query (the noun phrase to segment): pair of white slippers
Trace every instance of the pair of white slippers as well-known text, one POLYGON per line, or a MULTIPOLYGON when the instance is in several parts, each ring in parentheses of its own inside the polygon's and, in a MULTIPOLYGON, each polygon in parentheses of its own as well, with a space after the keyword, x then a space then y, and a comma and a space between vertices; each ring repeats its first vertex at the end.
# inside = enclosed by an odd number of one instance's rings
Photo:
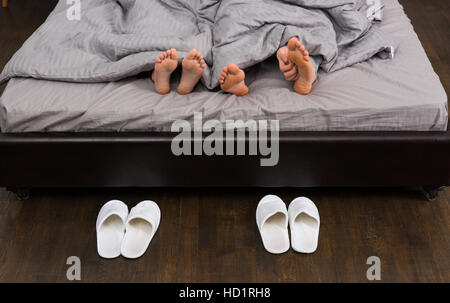
POLYGON ((257 207, 256 214, 256 219, 257 223, 265 249, 270 253, 275 254, 281 254, 287 252, 291 244, 294 251, 301 253, 312 253, 316 251, 318 244, 320 221, 318 209, 310 199, 303 197, 297 198, 292 201, 287 209, 285 203, 277 196, 269 195, 262 198, 257 207), (289 240, 288 225, 290 226, 291 234, 291 240, 289 240))
POLYGON ((156 203, 152 201, 143 201, 138 204, 129 211, 127 205, 121 201, 115 200, 106 203, 101 209, 98 215, 96 224, 97 238, 97 246, 98 254, 103 258, 110 259, 119 257, 121 255, 126 258, 131 259, 135 259, 141 257, 146 251, 159 226, 161 215, 160 209, 156 203))

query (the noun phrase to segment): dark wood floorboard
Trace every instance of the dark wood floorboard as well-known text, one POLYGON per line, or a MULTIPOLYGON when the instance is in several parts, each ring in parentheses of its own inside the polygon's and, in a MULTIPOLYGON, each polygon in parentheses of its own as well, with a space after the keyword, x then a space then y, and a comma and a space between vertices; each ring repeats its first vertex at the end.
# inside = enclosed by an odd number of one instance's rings
MULTIPOLYGON (((449 239, 450 218, 449 214, 450 190, 443 192, 436 202, 427 202, 416 189, 258 189, 239 190, 235 189, 207 190, 36 190, 29 201, 19 201, 11 194, 0 188, 0 282, 66 282, 66 261, 69 256, 78 256, 82 261, 82 282, 366 282, 366 260, 370 255, 382 258, 382 282, 450 282, 449 239), (315 201, 320 211, 322 221, 318 251, 313 255, 300 255, 291 251, 281 256, 272 256, 263 249, 255 223, 255 210, 258 200, 266 193, 278 194, 288 203, 297 196, 308 196, 315 201), (151 199, 157 201, 162 211, 161 225, 145 256, 138 260, 132 261, 123 259, 101 260, 96 253, 95 222, 100 206, 110 199, 121 199, 131 207, 143 199, 151 199)), ((401 0, 447 93, 450 93, 450 71, 449 0, 401 0)), ((11 0, 9 9, 0 9, 0 67, 4 66, 11 56, 26 39, 45 19, 56 1, 11 0)))

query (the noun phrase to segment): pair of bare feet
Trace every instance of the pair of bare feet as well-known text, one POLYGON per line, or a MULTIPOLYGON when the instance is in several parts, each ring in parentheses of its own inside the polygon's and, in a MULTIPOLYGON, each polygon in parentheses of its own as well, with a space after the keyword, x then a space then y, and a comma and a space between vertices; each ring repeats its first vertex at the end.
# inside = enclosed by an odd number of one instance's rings
MULTIPOLYGON (((197 50, 193 49, 188 54, 182 61, 182 76, 177 90, 179 94, 185 95, 191 93, 199 81, 206 67, 205 61, 202 55, 197 50)), ((152 80, 154 81, 156 90, 159 94, 167 94, 171 91, 170 82, 171 74, 175 71, 178 65, 178 54, 176 49, 171 49, 160 55, 160 56, 156 61, 155 67, 152 76, 152 80)))
MULTIPOLYGON (((316 71, 307 51, 297 38, 291 38, 287 47, 283 47, 278 50, 277 55, 281 72, 284 74, 286 80, 291 81, 295 81, 294 89, 297 93, 305 95, 310 93, 313 83, 316 79, 316 71)), ((183 71, 180 83, 177 90, 182 95, 191 93, 203 74, 206 64, 203 57, 197 50, 192 49, 182 62, 183 71)), ((156 61, 155 69, 152 76, 157 92, 161 94, 167 94, 170 90, 170 79, 171 75, 178 65, 178 54, 175 49, 171 49, 162 54, 156 61)), ((248 88, 245 82, 245 72, 234 64, 230 64, 224 67, 220 76, 219 82, 223 91, 240 96, 248 94, 248 88)))
MULTIPOLYGON (((177 90, 179 94, 185 95, 191 93, 199 81, 206 67, 205 61, 202 55, 197 50, 193 49, 189 53, 182 61, 182 76, 177 90)), ((154 80, 156 91, 160 94, 167 94, 171 91, 170 82, 171 74, 175 71, 178 65, 178 54, 176 49, 171 49, 160 55, 156 62, 152 77, 153 82, 154 80)), ((235 94, 241 96, 248 93, 248 89, 244 81, 245 77, 245 73, 234 64, 229 64, 228 66, 224 67, 220 81, 222 89, 226 92, 235 94)))
MULTIPOLYGON (((311 93, 312 85, 317 77, 315 68, 309 56, 308 52, 298 39, 294 37, 290 39, 288 46, 283 47, 278 50, 277 54, 280 70, 284 75, 286 80, 295 82, 294 89, 297 93, 304 95, 311 93)), ((228 66, 224 67, 219 80, 222 90, 240 96, 248 94, 248 88, 245 83, 245 73, 237 66, 233 64, 229 64, 228 66)))

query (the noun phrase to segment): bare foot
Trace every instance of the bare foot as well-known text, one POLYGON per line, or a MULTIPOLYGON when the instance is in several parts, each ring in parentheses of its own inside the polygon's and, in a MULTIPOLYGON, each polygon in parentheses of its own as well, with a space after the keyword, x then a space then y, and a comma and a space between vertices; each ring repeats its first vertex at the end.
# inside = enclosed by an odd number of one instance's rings
POLYGON ((288 55, 288 48, 289 47, 285 46, 280 48, 277 52, 277 58, 279 62, 279 67, 284 76, 287 81, 297 81, 300 76, 297 67, 294 63, 289 60, 288 55))
POLYGON ((229 64, 228 66, 224 67, 220 77, 219 82, 221 85, 221 89, 226 92, 234 94, 238 96, 243 96, 248 94, 248 88, 245 82, 245 75, 244 71, 240 69, 237 65, 233 64, 229 64))
POLYGON ((189 53, 182 62, 183 71, 180 83, 178 87, 178 94, 185 95, 191 93, 194 88, 200 79, 206 67, 206 64, 203 57, 197 50, 193 49, 189 53))
POLYGON ((294 90, 298 93, 304 95, 309 94, 311 91, 313 82, 315 81, 317 76, 315 68, 313 64, 310 59, 308 52, 296 37, 291 38, 288 44, 288 57, 290 61, 296 64, 300 76, 295 82, 294 86, 294 90))
POLYGON ((169 93, 170 89, 170 79, 171 75, 178 65, 178 52, 174 49, 170 49, 162 54, 156 61, 155 67, 152 75, 152 79, 155 83, 156 91, 160 94, 165 94, 169 93))

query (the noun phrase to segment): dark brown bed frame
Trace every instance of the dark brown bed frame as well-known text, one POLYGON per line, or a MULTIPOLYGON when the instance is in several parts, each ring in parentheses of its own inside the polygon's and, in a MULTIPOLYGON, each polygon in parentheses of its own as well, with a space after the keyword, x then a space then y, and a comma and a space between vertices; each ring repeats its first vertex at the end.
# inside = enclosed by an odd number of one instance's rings
POLYGON ((151 187, 390 187, 419 186, 423 188, 427 198, 431 200, 435 199, 442 188, 450 184, 450 131, 441 132, 280 132, 280 160, 278 165, 273 167, 260 167, 260 157, 252 156, 174 156, 171 151, 171 141, 176 134, 166 133, 51 133, 29 134, 0 134, 0 185, 12 191, 21 199, 29 197, 29 188, 44 188, 151 187))

